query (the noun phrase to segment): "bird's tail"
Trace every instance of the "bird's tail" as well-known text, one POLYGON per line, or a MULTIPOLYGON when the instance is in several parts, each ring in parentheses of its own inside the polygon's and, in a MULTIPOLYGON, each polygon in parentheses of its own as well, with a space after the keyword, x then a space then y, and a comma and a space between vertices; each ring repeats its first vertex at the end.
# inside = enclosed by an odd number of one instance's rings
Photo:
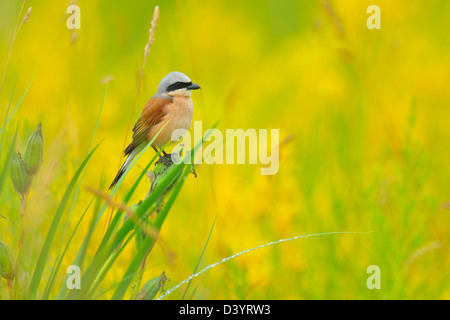
POLYGON ((110 186, 109 189, 112 189, 116 183, 117 183, 128 168, 137 154, 139 154, 145 145, 140 145, 131 151, 124 163, 117 174, 110 186))

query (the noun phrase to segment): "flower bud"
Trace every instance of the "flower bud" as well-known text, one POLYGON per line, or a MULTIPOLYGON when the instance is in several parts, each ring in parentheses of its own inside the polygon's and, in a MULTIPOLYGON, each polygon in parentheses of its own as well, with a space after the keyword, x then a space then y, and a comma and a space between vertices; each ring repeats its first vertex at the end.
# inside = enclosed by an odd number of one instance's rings
POLYGON ((28 140, 24 156, 24 164, 26 171, 30 174, 35 174, 39 169, 42 161, 43 149, 43 138, 41 128, 41 124, 39 124, 36 129, 33 133, 28 140))
POLYGON ((18 193, 21 195, 25 194, 28 190, 30 180, 28 175, 24 167, 24 163, 19 152, 16 152, 13 156, 10 166, 10 172, 12 181, 16 191, 18 193))
POLYGON ((0 243, 0 276, 4 278, 9 281, 13 281, 15 274, 15 266, 13 257, 10 250, 9 249, 1 240, 0 243))

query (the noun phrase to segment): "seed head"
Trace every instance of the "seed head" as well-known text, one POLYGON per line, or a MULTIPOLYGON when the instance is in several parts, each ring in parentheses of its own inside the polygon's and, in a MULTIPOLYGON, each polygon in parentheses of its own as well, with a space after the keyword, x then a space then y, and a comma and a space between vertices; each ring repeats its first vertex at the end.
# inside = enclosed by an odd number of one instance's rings
POLYGON ((28 191, 30 180, 28 175, 24 167, 24 163, 22 159, 21 155, 18 151, 17 153, 15 153, 11 162, 10 169, 11 178, 16 191, 18 194, 23 195, 28 191))
POLYGON ((147 57, 150 51, 150 48, 154 41, 154 34, 157 24, 159 17, 159 6, 156 6, 154 10, 153 18, 151 23, 151 27, 149 30, 149 38, 147 43, 145 47, 144 53, 145 57, 147 57))
POLYGON ((4 278, 9 281, 13 281, 15 274, 15 266, 13 257, 10 250, 9 249, 6 245, 6 244, 1 241, 0 242, 0 276, 4 278))
POLYGON ((22 22, 22 24, 25 24, 28 20, 31 14, 32 8, 31 6, 27 11, 22 22))
POLYGON ((27 172, 31 175, 36 174, 40 167, 42 161, 43 151, 43 138, 41 128, 41 124, 39 124, 36 129, 33 133, 29 138, 27 144, 24 157, 24 165, 27 172))

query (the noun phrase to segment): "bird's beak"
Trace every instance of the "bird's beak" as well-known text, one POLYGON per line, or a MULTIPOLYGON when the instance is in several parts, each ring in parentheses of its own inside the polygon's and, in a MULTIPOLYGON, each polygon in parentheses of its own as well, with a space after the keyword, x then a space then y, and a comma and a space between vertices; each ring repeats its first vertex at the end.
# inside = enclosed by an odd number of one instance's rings
POLYGON ((198 85, 194 83, 190 84, 187 88, 189 90, 197 90, 202 88, 198 85))

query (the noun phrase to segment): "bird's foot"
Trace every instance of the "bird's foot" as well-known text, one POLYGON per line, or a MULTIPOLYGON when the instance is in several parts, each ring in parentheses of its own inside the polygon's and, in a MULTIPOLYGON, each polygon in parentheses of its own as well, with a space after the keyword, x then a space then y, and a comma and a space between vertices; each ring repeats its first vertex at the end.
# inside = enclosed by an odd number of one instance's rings
POLYGON ((157 165, 160 163, 163 163, 168 167, 172 165, 173 163, 171 158, 171 154, 168 154, 164 152, 164 156, 160 156, 159 160, 154 164, 157 165))

